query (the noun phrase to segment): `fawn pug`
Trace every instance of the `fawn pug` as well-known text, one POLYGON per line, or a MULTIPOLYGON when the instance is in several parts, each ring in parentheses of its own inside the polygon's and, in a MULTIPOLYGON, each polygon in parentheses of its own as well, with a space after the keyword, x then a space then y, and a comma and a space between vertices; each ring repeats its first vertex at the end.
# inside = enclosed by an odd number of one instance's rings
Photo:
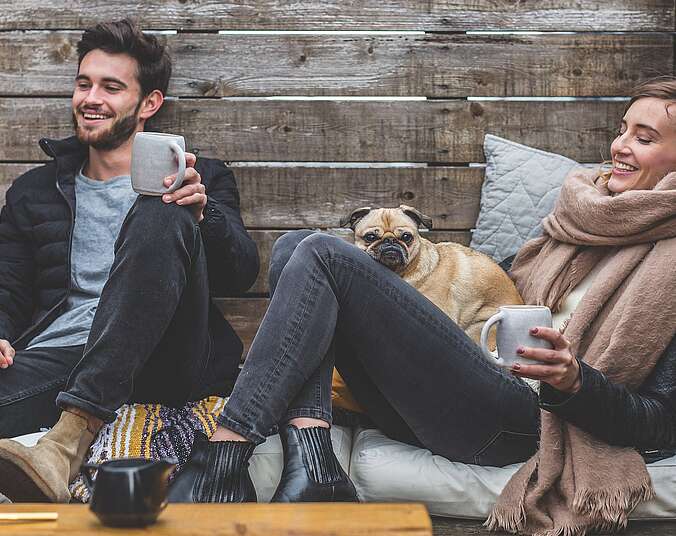
MULTIPOLYGON (((397 208, 382 208, 374 209, 367 207, 357 209, 341 221, 341 225, 352 227, 355 237, 355 245, 399 275, 431 301, 460 326, 475 342, 479 343, 481 329, 486 320, 495 313, 500 305, 523 304, 521 297, 508 275, 488 256, 456 243, 449 242, 433 243, 419 235, 419 227, 433 228, 431 219, 412 207, 401 205, 397 208)), ((493 331, 489 339, 489 346, 495 348, 495 335, 493 331)))

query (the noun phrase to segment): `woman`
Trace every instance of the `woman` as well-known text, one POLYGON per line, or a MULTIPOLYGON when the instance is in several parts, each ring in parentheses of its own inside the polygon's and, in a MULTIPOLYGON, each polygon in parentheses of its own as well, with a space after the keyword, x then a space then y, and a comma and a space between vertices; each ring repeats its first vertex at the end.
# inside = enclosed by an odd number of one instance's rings
POLYGON ((516 257, 511 273, 526 303, 548 304, 566 326, 562 335, 557 329, 534 327, 531 334, 551 342, 553 350, 522 348, 522 355, 533 362, 504 371, 485 360, 476 344, 436 307, 403 280, 357 248, 325 234, 289 233, 276 243, 271 260, 271 302, 211 443, 204 438, 195 442, 193 455, 172 489, 173 500, 244 500, 256 497, 247 472, 247 456, 278 422, 285 450, 285 469, 273 500, 356 500, 354 489, 333 455, 329 434, 331 374, 334 364, 369 417, 390 437, 423 447, 454 461, 499 466, 531 458, 507 485, 489 521, 491 526, 534 533, 553 530, 574 534, 593 526, 613 527, 625 523, 627 512, 653 493, 644 462, 636 449, 654 451, 676 447, 676 306, 673 298, 676 287, 676 173, 676 134, 676 79, 643 84, 630 101, 611 149, 613 170, 604 174, 575 172, 566 180, 556 210, 544 220, 544 236, 526 244, 516 257), (522 378, 542 381, 539 396, 522 378), (218 490, 203 483, 217 482, 218 490))

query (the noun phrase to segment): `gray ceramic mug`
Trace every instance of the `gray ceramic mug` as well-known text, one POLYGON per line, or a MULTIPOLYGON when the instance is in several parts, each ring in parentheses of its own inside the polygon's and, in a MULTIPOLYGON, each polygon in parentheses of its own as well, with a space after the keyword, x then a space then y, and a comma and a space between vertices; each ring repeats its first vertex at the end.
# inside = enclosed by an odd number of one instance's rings
POLYGON ((528 364, 533 364, 532 360, 520 357, 516 350, 521 346, 526 346, 538 348, 553 348, 550 343, 542 339, 532 336, 529 332, 530 328, 538 326, 552 327, 552 317, 550 309, 546 306, 524 305, 500 306, 498 312, 488 319, 482 328, 481 337, 481 349, 488 360, 494 362, 499 366, 510 367, 515 363, 528 364), (489 332, 493 324, 497 324, 497 357, 487 349, 487 341, 489 332))
POLYGON ((132 189, 140 194, 158 196, 175 191, 182 185, 185 175, 186 164, 185 149, 185 139, 179 135, 151 132, 140 132, 135 135, 132 148, 131 171, 132 189), (165 187, 163 181, 165 177, 176 173, 176 179, 171 186, 165 187))

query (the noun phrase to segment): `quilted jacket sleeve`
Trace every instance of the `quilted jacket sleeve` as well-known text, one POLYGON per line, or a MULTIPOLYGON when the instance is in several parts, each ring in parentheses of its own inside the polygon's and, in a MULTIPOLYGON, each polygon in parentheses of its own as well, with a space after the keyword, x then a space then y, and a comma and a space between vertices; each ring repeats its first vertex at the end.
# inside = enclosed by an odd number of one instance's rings
POLYGON ((259 271, 259 260, 257 247, 245 228, 241 217, 239 195, 233 173, 221 161, 209 159, 199 159, 196 168, 203 178, 208 199, 200 227, 207 257, 210 290, 214 296, 228 296, 246 291, 255 281, 259 271))
POLYGON ((35 266, 29 239, 22 230, 18 220, 18 211, 15 205, 16 191, 13 185, 7 193, 5 205, 0 213, 0 339, 15 340, 30 323, 34 304, 32 291, 34 278, 35 266))
POLYGON ((545 383, 541 384, 540 397, 541 408, 556 414, 572 424, 613 445, 634 447, 644 450, 676 449, 676 337, 674 337, 649 376, 638 391, 632 392, 624 386, 611 382, 604 374, 581 361, 582 387, 575 395, 563 394, 545 383))

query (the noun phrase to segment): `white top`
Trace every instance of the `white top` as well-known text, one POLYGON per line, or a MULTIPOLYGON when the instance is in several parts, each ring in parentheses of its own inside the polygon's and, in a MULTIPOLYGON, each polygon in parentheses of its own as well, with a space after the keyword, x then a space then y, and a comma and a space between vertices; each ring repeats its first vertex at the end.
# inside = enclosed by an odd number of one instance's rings
POLYGON ((587 291, 591 286, 598 274, 607 263, 611 256, 608 255, 601 260, 580 282, 569 294, 561 305, 560 309, 556 312, 552 312, 552 323, 554 329, 560 330, 570 318, 578 305, 587 291))
MULTIPOLYGON (((607 255, 588 273, 568 295, 557 312, 552 312, 552 325, 554 329, 560 330, 570 318, 585 294, 592 284, 598 274, 607 263, 611 256, 607 255)), ((534 380, 527 378, 521 378, 534 390, 539 393, 540 381, 534 380)))

